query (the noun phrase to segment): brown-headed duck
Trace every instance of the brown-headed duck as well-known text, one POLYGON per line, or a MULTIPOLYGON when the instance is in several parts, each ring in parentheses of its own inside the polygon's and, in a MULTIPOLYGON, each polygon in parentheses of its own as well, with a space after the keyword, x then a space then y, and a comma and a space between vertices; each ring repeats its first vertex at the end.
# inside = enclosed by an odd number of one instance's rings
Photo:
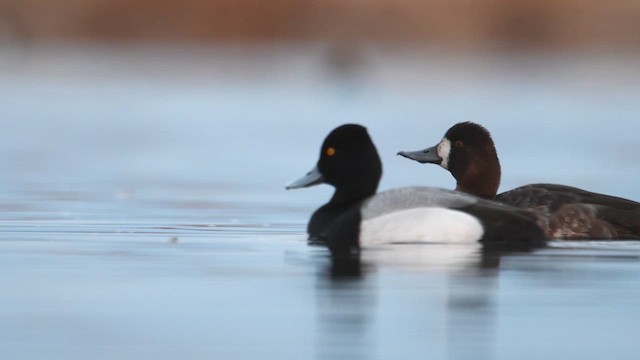
POLYGON ((419 151, 402 151, 397 154, 422 163, 437 164, 450 172, 457 182, 456 190, 486 199, 494 200, 507 205, 532 210, 538 217, 538 223, 549 238, 564 239, 640 239, 640 203, 617 197, 591 192, 573 187, 554 184, 532 184, 497 194, 501 178, 501 169, 495 146, 490 133, 481 125, 470 122, 463 122, 455 125, 448 130, 440 142, 435 146, 419 151))

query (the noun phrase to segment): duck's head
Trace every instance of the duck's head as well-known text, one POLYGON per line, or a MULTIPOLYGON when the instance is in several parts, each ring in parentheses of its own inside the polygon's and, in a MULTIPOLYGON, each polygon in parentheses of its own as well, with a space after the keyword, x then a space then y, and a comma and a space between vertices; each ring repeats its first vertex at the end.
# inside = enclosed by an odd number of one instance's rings
POLYGON ((350 198, 368 196, 375 193, 382 174, 382 165, 376 149, 365 127, 354 124, 347 124, 336 128, 325 138, 320 150, 320 156, 316 166, 305 176, 287 185, 285 189, 294 189, 312 186, 323 183, 330 184, 336 188, 336 195, 341 194, 350 198))
POLYGON ((418 151, 400 151, 398 155, 423 163, 430 163, 437 164, 446 169, 454 176, 458 183, 457 189, 479 196, 492 199, 496 194, 500 181, 501 170, 494 143, 489 131, 479 124, 468 122, 463 122, 455 125, 448 130, 440 142, 434 146, 418 151))

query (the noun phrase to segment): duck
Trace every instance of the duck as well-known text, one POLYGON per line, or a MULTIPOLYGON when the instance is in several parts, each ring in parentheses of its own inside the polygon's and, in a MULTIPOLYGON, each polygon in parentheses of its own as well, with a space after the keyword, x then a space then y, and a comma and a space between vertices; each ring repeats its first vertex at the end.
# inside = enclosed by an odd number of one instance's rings
POLYGON ((544 231, 548 238, 564 240, 633 240, 640 239, 640 203, 623 198, 593 192, 570 186, 556 184, 542 183, 531 184, 498 194, 501 177, 501 167, 493 139, 489 131, 481 125, 473 122, 461 122, 451 127, 437 145, 419 151, 400 151, 397 155, 422 163, 436 164, 449 171, 456 181, 456 191, 499 202, 506 205, 528 210, 537 216, 537 223, 544 231))
POLYGON ((529 212, 467 194, 443 189, 419 186, 399 188, 377 192, 382 175, 382 164, 376 148, 365 127, 358 124, 345 124, 334 129, 327 135, 322 144, 318 161, 310 172, 286 186, 287 190, 304 188, 326 183, 336 188, 330 200, 313 213, 307 226, 309 241, 328 245, 330 249, 343 248, 357 248, 388 244, 413 243, 479 243, 488 248, 519 249, 540 247, 546 244, 546 237, 529 212))

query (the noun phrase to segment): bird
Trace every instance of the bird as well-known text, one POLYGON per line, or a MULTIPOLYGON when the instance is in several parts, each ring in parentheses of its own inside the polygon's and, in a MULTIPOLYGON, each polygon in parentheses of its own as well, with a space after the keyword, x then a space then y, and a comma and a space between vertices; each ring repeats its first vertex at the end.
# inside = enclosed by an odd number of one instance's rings
POLYGON ((456 181, 456 191, 462 192, 530 211, 536 214, 538 224, 545 232, 548 238, 570 240, 623 240, 640 239, 640 203, 623 198, 592 192, 575 187, 563 185, 542 183, 523 186, 498 194, 498 189, 501 179, 501 167, 493 139, 489 131, 481 125, 473 122, 461 122, 451 127, 437 145, 418 151, 399 151, 398 155, 423 163, 436 164, 449 171, 456 181))
POLYGON ((309 240, 326 244, 331 249, 358 248, 385 244, 438 242, 465 243, 481 243, 484 247, 517 248, 531 248, 545 246, 547 238, 536 223, 535 216, 526 211, 455 191, 429 187, 403 187, 376 193, 382 174, 382 164, 376 148, 365 127, 358 124, 346 124, 336 128, 329 133, 322 144, 318 163, 303 177, 289 184, 285 189, 297 189, 322 184, 329 184, 336 189, 329 201, 313 213, 307 227, 309 240))

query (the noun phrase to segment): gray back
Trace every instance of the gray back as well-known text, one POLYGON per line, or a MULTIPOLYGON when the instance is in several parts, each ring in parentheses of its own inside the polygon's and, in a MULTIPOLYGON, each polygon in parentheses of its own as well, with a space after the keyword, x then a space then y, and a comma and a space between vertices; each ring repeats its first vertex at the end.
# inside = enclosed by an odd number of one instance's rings
POLYGON ((406 187, 388 190, 377 194, 364 202, 362 206, 362 219, 365 220, 398 211, 424 207, 459 208, 477 203, 478 199, 472 196, 462 193, 438 188, 414 186, 416 187, 406 187))

